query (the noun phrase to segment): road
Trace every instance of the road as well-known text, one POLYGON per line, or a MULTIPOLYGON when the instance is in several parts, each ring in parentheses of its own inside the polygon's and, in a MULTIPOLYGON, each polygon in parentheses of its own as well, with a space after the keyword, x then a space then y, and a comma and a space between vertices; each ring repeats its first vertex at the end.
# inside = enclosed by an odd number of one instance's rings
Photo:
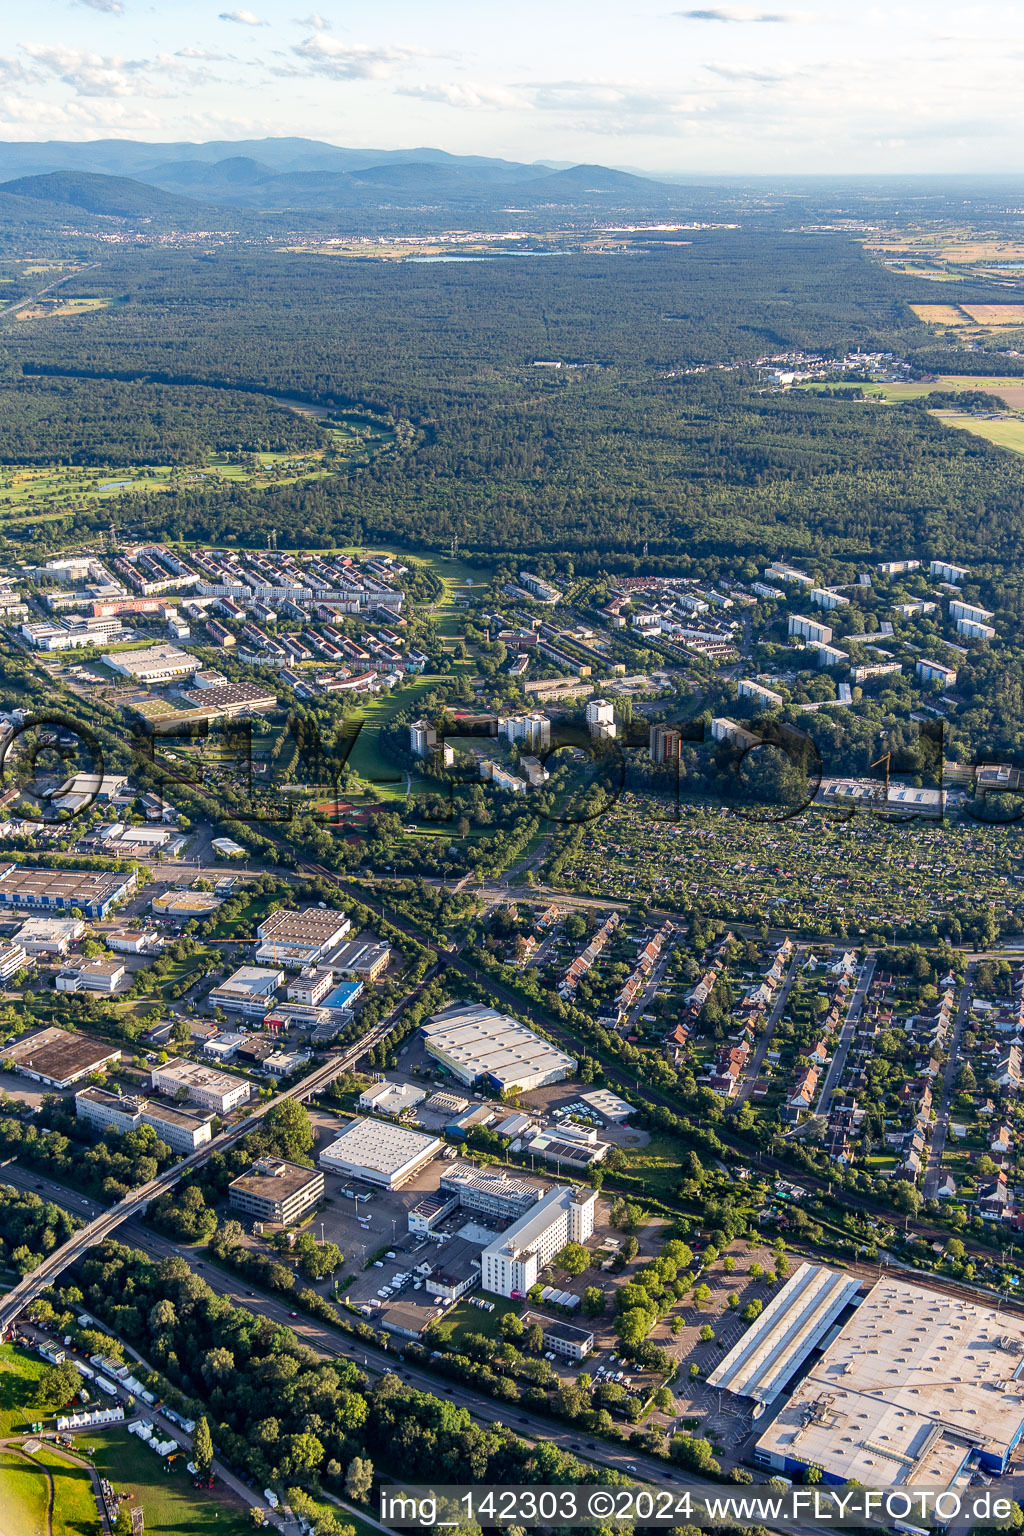
POLYGON ((305 1101, 352 1067, 373 1046, 389 1036, 407 1006, 433 978, 441 967, 435 964, 413 990, 358 1043, 330 1057, 288 1090, 284 1089, 256 1108, 247 1118, 226 1129, 204 1146, 132 1192, 110 1210, 102 1212, 47 1258, 0 1300, 0 1338, 25 1306, 56 1280, 61 1273, 88 1249, 133 1218, 143 1214, 151 1201, 173 1189, 187 1170, 200 1166, 215 1152, 227 1150, 239 1138, 260 1124, 273 1107, 289 1100, 305 1101))
POLYGON ((55 289, 88 271, 97 268, 101 263, 93 262, 64 275, 48 284, 25 298, 15 302, 0 311, 0 320, 12 316, 46 296, 55 289))
POLYGON ((760 1073, 778 1023, 782 1016, 797 975, 800 962, 804 952, 803 946, 797 945, 795 949, 787 972, 751 1062, 739 1086, 733 1106, 737 1110, 749 1095, 760 1073))
MULTIPOLYGON (((372 1377, 391 1371, 412 1387, 465 1409, 480 1423, 508 1428, 525 1440, 552 1444, 597 1466, 629 1476, 632 1469, 647 1482, 666 1488, 682 1482, 713 1494, 721 1492, 721 1485, 675 1468, 628 1445, 616 1446, 600 1440, 590 1440, 584 1431, 576 1431, 551 1418, 497 1402, 424 1369, 391 1352, 365 1343, 310 1317, 295 1317, 285 1301, 196 1258, 194 1249, 178 1244, 135 1221, 128 1224, 123 1237, 156 1258, 183 1257, 212 1290, 230 1300, 234 1305, 292 1330, 302 1342, 326 1357, 350 1359, 372 1377)), ((33 1190, 73 1211, 79 1211, 81 1197, 51 1180, 35 1177, 13 1164, 3 1167, 2 1182, 33 1190)), ((218 1465, 218 1475, 249 1504, 263 1504, 247 1486, 218 1465)), ((170 1424, 167 1429, 184 1445, 189 1441, 170 1424)), ((817 1529, 809 1525, 793 1528, 808 1536, 817 1529)))
POLYGON ((969 1010, 973 987, 973 979, 977 962, 972 960, 968 964, 964 983, 960 991, 958 1006, 944 1074, 941 1104, 933 1127, 924 1184, 925 1199, 935 1198, 941 1178, 942 1163, 948 1131, 951 1101, 959 1060, 960 1043, 969 1010))
POLYGON ((819 1116, 827 1116, 832 1094, 841 1080, 849 1050, 857 1029, 864 1003, 876 966, 876 955, 872 952, 866 961, 849 1006, 845 1023, 830 1065, 815 1112, 819 1116))

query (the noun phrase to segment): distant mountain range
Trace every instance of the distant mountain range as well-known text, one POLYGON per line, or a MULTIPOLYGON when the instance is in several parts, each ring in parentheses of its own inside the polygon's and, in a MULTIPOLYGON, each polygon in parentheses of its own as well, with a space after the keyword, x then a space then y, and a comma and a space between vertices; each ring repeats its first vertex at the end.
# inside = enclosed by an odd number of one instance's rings
POLYGON ((595 210, 632 207, 654 210, 678 206, 685 196, 682 188, 600 165, 559 166, 541 162, 529 164, 477 156, 456 156, 430 147, 406 151, 354 150, 305 139, 266 139, 261 141, 152 144, 117 139, 87 143, 0 143, 0 198, 30 199, 94 215, 179 221, 196 227, 233 208, 264 212, 446 209, 469 212, 565 206, 595 210))

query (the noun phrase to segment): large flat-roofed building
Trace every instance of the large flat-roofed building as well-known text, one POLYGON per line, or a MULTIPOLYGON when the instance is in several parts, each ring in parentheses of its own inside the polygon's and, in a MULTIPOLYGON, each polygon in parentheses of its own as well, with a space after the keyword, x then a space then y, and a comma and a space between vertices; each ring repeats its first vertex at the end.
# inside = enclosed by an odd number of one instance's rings
POLYGON ((743 1336, 708 1376, 709 1384, 768 1405, 776 1400, 860 1289, 859 1279, 821 1265, 802 1263, 743 1336))
POLYGON ((345 914, 332 909, 309 907, 301 911, 277 910, 256 928, 260 943, 256 952, 256 962, 298 970, 317 965, 350 931, 351 921, 345 914))
POLYGON ((510 1298, 523 1297, 537 1281, 544 1267, 570 1241, 583 1243, 592 1235, 598 1191, 562 1187, 552 1190, 481 1252, 481 1270, 483 1289, 510 1298))
POLYGON ((105 664, 118 674, 146 684, 155 685, 190 676, 202 669, 202 662, 171 645, 162 644, 146 648, 111 654, 103 657, 105 664))
POLYGON ((431 1017, 422 1027, 422 1035, 428 1055, 441 1063, 460 1081, 469 1086, 482 1082, 495 1092, 510 1090, 528 1091, 563 1080, 575 1071, 577 1060, 555 1047, 512 1017, 481 1004, 466 1004, 449 1008, 431 1017))
POLYGON ((135 1129, 144 1124, 152 1127, 160 1138, 176 1152, 190 1153, 211 1140, 212 1110, 191 1114, 173 1107, 156 1104, 146 1099, 112 1094, 99 1088, 87 1088, 75 1094, 76 1116, 102 1129, 112 1126, 121 1133, 135 1129))
POLYGON ((343 945, 330 955, 330 966, 337 976, 372 984, 387 968, 391 953, 390 946, 372 941, 357 941, 343 945))
POLYGON ((188 1100, 223 1115, 249 1099, 251 1090, 248 1082, 226 1073, 216 1071, 179 1058, 153 1068, 151 1075, 151 1085, 154 1090, 169 1097, 177 1095, 179 1091, 184 1090, 188 1100))
POLYGON ((212 718, 232 718, 241 714, 262 713, 275 709, 277 705, 277 696, 272 690, 252 683, 227 683, 213 687, 200 687, 182 692, 183 699, 194 708, 212 718))
POLYGON ((273 1004, 276 990, 284 983, 284 972, 279 969, 245 966, 238 969, 224 982, 211 990, 206 1001, 210 1007, 262 1019, 273 1004))
POLYGON ((29 868, 12 863, 0 867, 0 907, 58 913, 69 913, 76 909, 85 917, 97 919, 105 917, 112 906, 128 897, 136 888, 135 872, 101 872, 69 869, 51 870, 40 868, 29 868))
POLYGON ((183 920, 208 916, 222 905, 224 898, 209 892, 169 890, 151 900, 151 909, 155 915, 183 920))
POLYGON ((278 1159, 259 1159, 248 1171, 229 1184, 229 1205, 261 1220, 290 1226, 324 1196, 324 1174, 320 1171, 278 1159))
POLYGON ((356 1178, 390 1189, 399 1188, 436 1156, 443 1146, 441 1138, 396 1125, 368 1119, 356 1119, 347 1126, 332 1144, 320 1153, 319 1164, 324 1171, 356 1178))
POLYGON ((21 1040, 5 1046, 0 1053, 4 1062, 10 1062, 19 1074, 54 1087, 62 1089, 121 1060, 121 1050, 104 1041, 85 1035, 51 1026, 21 1040))
POLYGON ((405 1083, 399 1083, 386 1080, 376 1083, 360 1094, 358 1101, 359 1109, 390 1118, 400 1118, 402 1114, 411 1111, 427 1097, 427 1090, 405 1083))
POLYGON ((14 939, 30 956, 66 954, 71 945, 85 932, 85 924, 81 920, 41 917, 29 918, 17 931, 14 939))
POLYGON ((962 1296, 952 1296, 888 1277, 878 1281, 761 1435, 753 1456, 760 1466, 789 1474, 816 1465, 830 1484, 855 1480, 868 1488, 898 1485, 947 1487, 974 1465, 989 1473, 1002 1474, 1024 1430, 1024 1319, 962 1296))
POLYGON ((66 955, 71 947, 86 930, 86 925, 75 917, 29 917, 28 922, 22 923, 14 937, 16 942, 30 955, 66 955))
POLYGON ((462 1208, 472 1212, 503 1220, 515 1219, 531 1209, 548 1191, 544 1188, 501 1173, 485 1172, 470 1163, 458 1162, 443 1171, 440 1181, 439 1194, 444 1197, 455 1197, 462 1208))
POLYGON ((286 995, 289 1001, 308 1007, 317 1007, 331 990, 334 985, 334 971, 330 969, 320 969, 309 967, 301 972, 299 976, 288 984, 286 995))
POLYGON ((90 991, 109 994, 114 992, 125 975, 125 966, 122 961, 102 958, 84 958, 76 960, 64 968, 55 979, 56 990, 64 992, 90 991))

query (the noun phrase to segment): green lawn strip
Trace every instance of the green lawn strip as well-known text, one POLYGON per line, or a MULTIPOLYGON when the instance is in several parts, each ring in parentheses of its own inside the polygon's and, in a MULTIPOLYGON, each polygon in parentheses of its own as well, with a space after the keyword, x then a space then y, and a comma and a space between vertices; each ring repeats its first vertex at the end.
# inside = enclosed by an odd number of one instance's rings
POLYGON ((34 1354, 5 1343, 0 1348, 0 1439, 29 1431, 32 1423, 41 1417, 40 1411, 29 1407, 38 1381, 47 1368, 46 1362, 34 1354))
POLYGON ((423 674, 415 681, 389 697, 366 702, 362 708, 363 726, 352 750, 349 763, 354 772, 369 785, 370 792, 377 798, 387 793, 405 795, 405 776, 397 766, 384 757, 379 745, 379 731, 399 713, 406 710, 415 713, 418 700, 437 687, 442 678, 434 674, 423 674), (396 784, 373 784, 374 779, 381 780, 398 779, 396 784))
POLYGON ((0 1536, 45 1536, 49 1491, 44 1472, 16 1453, 4 1451, 0 1453, 0 1536))
POLYGON ((42 1446, 32 1455, 34 1459, 49 1470, 54 1480, 53 1536, 98 1536, 100 1525, 91 1476, 87 1468, 79 1466, 48 1446, 42 1446))
POLYGON ((504 1315, 509 1311, 519 1315, 523 1304, 498 1297, 488 1297, 494 1304, 494 1311, 490 1312, 472 1305, 468 1302, 461 1302, 445 1314, 441 1327, 456 1343, 468 1334, 476 1333, 491 1338, 501 1338, 500 1324, 504 1315))
POLYGON ((219 1485, 212 1491, 195 1491, 185 1466, 185 1456, 179 1456, 167 1471, 165 1460, 125 1429, 100 1431, 88 1437, 88 1443, 95 1448, 94 1464, 101 1476, 108 1478, 115 1490, 133 1493, 135 1506, 143 1508, 146 1536, 204 1536, 209 1532, 221 1536, 248 1536, 253 1526, 243 1507, 219 1485))

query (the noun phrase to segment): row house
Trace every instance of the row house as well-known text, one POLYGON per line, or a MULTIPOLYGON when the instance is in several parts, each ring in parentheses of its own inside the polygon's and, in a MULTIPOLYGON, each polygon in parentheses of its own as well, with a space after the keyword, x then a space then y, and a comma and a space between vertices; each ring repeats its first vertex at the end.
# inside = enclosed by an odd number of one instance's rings
POLYGON ((593 938, 580 954, 575 957, 561 979, 558 989, 561 996, 569 996, 575 991, 581 979, 592 967, 618 927, 620 920, 618 912, 612 912, 593 938))
POLYGON ((810 1110, 816 1098, 820 1074, 818 1068, 809 1065, 798 1079, 794 1091, 786 1103, 784 1117, 792 1123, 798 1123, 801 1112, 810 1110))

